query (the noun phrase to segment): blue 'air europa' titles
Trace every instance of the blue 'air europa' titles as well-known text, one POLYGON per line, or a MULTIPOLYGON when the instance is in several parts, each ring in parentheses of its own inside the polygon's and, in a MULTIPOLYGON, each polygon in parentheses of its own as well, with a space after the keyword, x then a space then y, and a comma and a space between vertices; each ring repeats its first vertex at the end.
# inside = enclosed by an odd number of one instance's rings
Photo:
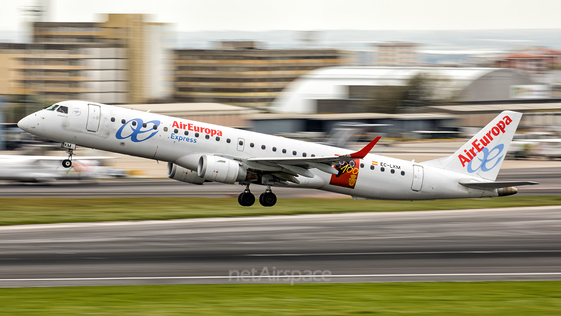
POLYGON ((476 157, 477 153, 481 152, 493 139, 493 136, 497 137, 501 134, 504 134, 508 125, 513 121, 509 116, 506 116, 501 120, 492 128, 486 133, 482 139, 476 139, 471 143, 472 147, 468 150, 469 149, 464 149, 465 155, 459 153, 458 157, 463 167, 472 160, 476 157))

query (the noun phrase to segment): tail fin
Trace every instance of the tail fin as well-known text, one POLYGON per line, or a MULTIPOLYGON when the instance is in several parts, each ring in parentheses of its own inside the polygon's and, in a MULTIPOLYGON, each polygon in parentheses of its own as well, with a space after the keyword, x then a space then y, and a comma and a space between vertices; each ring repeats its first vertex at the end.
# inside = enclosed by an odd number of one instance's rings
POLYGON ((456 172, 480 177, 487 180, 494 181, 498 174, 507 152, 508 148, 522 117, 522 113, 510 111, 503 111, 494 119, 467 142, 451 156, 426 162, 422 164, 429 165, 456 172))

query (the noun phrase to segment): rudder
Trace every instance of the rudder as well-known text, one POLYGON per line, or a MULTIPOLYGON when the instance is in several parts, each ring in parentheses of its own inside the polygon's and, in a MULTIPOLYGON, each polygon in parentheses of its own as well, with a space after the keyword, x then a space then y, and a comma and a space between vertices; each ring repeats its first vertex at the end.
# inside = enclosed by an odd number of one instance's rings
POLYGON ((522 113, 511 111, 503 111, 467 142, 463 145, 451 156, 426 162, 424 164, 438 167, 443 169, 466 174, 473 176, 478 176, 484 179, 492 181, 496 179, 513 137, 522 117, 522 113))

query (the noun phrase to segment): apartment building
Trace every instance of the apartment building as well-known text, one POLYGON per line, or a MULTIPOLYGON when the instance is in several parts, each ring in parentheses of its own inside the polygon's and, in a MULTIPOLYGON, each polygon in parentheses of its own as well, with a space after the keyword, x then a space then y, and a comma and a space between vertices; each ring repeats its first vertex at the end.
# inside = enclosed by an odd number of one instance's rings
POLYGON ((417 50, 418 44, 406 42, 386 42, 376 44, 376 66, 403 67, 410 67, 419 66, 420 62, 417 50))
POLYGON ((247 106, 268 106, 287 85, 296 78, 313 70, 324 67, 337 66, 343 62, 341 51, 330 49, 260 49, 260 43, 249 41, 229 41, 219 43, 218 49, 183 49, 174 51, 174 99, 183 102, 213 102, 247 106))
MULTIPOLYGON (((88 59, 87 66, 97 67, 94 60, 101 59, 113 58, 109 48, 113 48, 119 59, 124 59, 120 65, 124 66, 127 74, 126 85, 127 97, 123 98, 111 99, 110 103, 143 103, 153 100, 166 99, 171 96, 172 90, 170 79, 172 75, 171 56, 169 25, 162 23, 156 23, 148 22, 149 16, 142 14, 108 14, 105 22, 85 23, 63 22, 35 22, 33 28, 33 39, 36 44, 53 44, 80 45, 85 48, 92 46, 104 45, 106 49, 102 52, 94 50, 94 55, 87 56, 88 50, 81 50, 86 54, 83 59, 88 59)), ((106 60, 100 62, 108 64, 106 60)), ((94 101, 103 102, 94 98, 94 101)))
POLYGON ((110 103, 127 103, 128 72, 125 49, 116 45, 98 44, 86 46, 78 44, 26 44, 2 43, 0 47, 0 94, 4 95, 13 100, 24 98, 24 96, 34 96, 45 102, 69 99, 79 99, 110 103))

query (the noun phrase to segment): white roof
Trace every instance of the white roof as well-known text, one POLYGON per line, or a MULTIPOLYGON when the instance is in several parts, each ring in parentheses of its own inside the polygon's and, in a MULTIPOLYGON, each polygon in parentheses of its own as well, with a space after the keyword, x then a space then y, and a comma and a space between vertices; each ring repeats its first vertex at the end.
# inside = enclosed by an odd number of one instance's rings
POLYGON ((122 107, 143 111, 150 111, 155 113, 174 116, 183 116, 187 115, 191 116, 198 115, 232 115, 251 114, 257 112, 255 109, 218 103, 168 103, 166 104, 135 104, 119 105, 122 107))
POLYGON ((341 66, 317 69, 301 76, 286 87, 279 95, 270 107, 271 111, 281 113, 316 113, 316 100, 323 99, 348 99, 348 86, 358 85, 356 86, 404 85, 411 78, 420 73, 427 73, 436 78, 446 79, 450 89, 439 89, 443 92, 450 93, 466 87, 479 78, 488 74, 499 71, 514 71, 510 69, 486 68, 457 68, 435 67, 348 67, 341 66))
POLYGON ((561 111, 561 102, 557 102, 553 103, 524 103, 518 104, 514 103, 488 104, 460 105, 430 106, 431 109, 438 111, 444 111, 457 114, 470 113, 499 112, 507 110, 516 111, 527 111, 531 112, 550 111, 561 111))
POLYGON ((299 78, 316 79, 335 79, 340 78, 344 79, 351 78, 371 79, 382 80, 406 80, 420 73, 430 73, 433 75, 440 75, 458 80, 468 80, 472 81, 486 74, 499 70, 499 68, 461 68, 439 67, 343 67, 328 67, 318 69, 302 76, 299 78))

